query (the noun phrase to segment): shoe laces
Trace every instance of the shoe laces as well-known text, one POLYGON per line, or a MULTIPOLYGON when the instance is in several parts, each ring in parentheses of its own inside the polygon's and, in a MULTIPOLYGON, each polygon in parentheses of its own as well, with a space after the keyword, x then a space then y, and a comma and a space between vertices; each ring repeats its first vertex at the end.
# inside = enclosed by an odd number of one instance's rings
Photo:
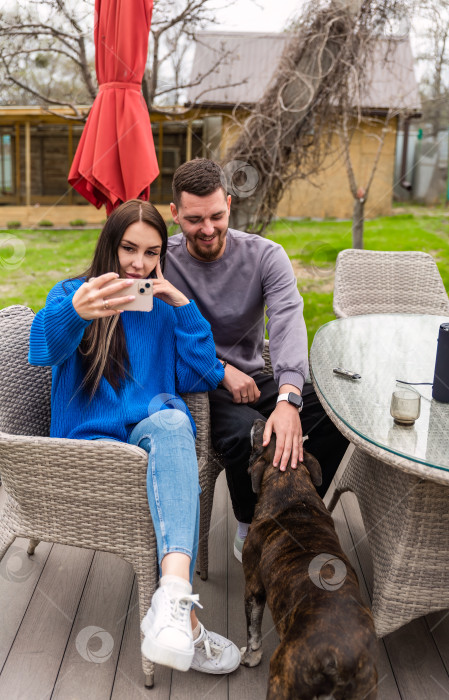
POLYGON ((183 629, 185 627, 191 609, 192 603, 200 608, 204 607, 199 602, 199 594, 179 594, 177 595, 170 596, 169 603, 169 610, 170 624, 183 629))
POLYGON ((201 643, 204 647, 207 659, 212 660, 219 660, 224 650, 224 645, 217 640, 211 633, 204 629, 205 637, 201 643))

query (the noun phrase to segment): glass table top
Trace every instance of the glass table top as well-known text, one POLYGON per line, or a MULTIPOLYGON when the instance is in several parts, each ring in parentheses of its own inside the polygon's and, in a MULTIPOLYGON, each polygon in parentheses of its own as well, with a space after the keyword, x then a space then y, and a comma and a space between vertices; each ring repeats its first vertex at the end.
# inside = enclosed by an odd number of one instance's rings
POLYGON ((430 466, 449 471, 449 405, 432 400, 432 386, 415 386, 421 395, 421 415, 412 426, 396 425, 390 414, 391 394, 397 388, 396 379, 412 382, 433 382, 438 337, 440 324, 449 321, 449 317, 406 314, 375 314, 338 319, 322 326, 315 335, 310 354, 311 373, 325 399, 337 417, 361 437, 391 452, 430 466), (361 374, 361 379, 355 381, 333 374, 333 367, 340 367, 361 374))

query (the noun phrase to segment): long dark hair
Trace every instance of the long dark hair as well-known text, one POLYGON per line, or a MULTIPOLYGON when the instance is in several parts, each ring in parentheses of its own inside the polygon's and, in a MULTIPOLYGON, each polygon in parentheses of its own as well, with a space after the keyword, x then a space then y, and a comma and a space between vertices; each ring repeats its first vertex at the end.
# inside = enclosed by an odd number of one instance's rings
MULTIPOLYGON (((78 349, 82 357, 85 375, 82 386, 93 398, 103 375, 116 392, 122 383, 130 372, 130 366, 124 330, 120 315, 115 315, 110 317, 96 319, 87 327, 78 349)), ((162 240, 160 259, 161 269, 164 269, 168 235, 166 225, 161 215, 151 203, 136 199, 132 199, 122 204, 111 213, 99 237, 90 267, 80 276, 88 279, 110 272, 120 273, 118 251, 119 245, 128 227, 134 223, 141 221, 156 229, 160 235, 162 240)))

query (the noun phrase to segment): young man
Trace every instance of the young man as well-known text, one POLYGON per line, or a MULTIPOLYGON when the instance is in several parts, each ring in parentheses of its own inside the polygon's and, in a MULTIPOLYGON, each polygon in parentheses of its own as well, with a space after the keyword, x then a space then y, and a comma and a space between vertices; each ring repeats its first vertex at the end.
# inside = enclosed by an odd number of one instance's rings
POLYGON ((234 513, 239 523, 233 551, 240 562, 243 542, 253 515, 256 500, 247 471, 251 449, 250 432, 255 418, 267 418, 263 444, 269 443, 272 432, 276 434, 275 466, 285 471, 290 456, 292 469, 302 460, 302 434, 309 436, 307 448, 320 462, 323 473, 323 484, 318 493, 324 496, 348 443, 324 413, 310 383, 304 383, 308 370, 307 334, 303 316, 303 303, 289 259, 281 246, 262 237, 228 228, 231 200, 226 190, 226 178, 219 165, 207 159, 197 159, 181 165, 174 174, 171 210, 174 221, 181 227, 182 233, 169 238, 164 276, 189 298, 195 300, 201 312, 211 325, 218 357, 225 366, 225 375, 221 385, 210 393, 212 444, 223 458, 234 513), (264 363, 262 356, 265 328, 265 306, 273 375, 262 374, 264 363))

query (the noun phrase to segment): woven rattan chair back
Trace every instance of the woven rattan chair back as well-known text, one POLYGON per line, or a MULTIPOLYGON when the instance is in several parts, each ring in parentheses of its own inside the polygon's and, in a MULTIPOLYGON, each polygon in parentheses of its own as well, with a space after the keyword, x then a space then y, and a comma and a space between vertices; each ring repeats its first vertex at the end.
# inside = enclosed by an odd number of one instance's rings
POLYGON ((444 315, 449 313, 449 299, 436 264, 431 255, 417 251, 397 252, 350 249, 341 251, 338 255, 336 265, 333 305, 335 315, 340 318, 357 315, 376 313, 407 313, 444 315))
POLYGON ((0 310, 0 431, 16 435, 49 436, 50 425, 51 368, 31 366, 28 362, 28 354, 30 327, 34 316, 33 311, 26 307, 16 305, 0 310))

